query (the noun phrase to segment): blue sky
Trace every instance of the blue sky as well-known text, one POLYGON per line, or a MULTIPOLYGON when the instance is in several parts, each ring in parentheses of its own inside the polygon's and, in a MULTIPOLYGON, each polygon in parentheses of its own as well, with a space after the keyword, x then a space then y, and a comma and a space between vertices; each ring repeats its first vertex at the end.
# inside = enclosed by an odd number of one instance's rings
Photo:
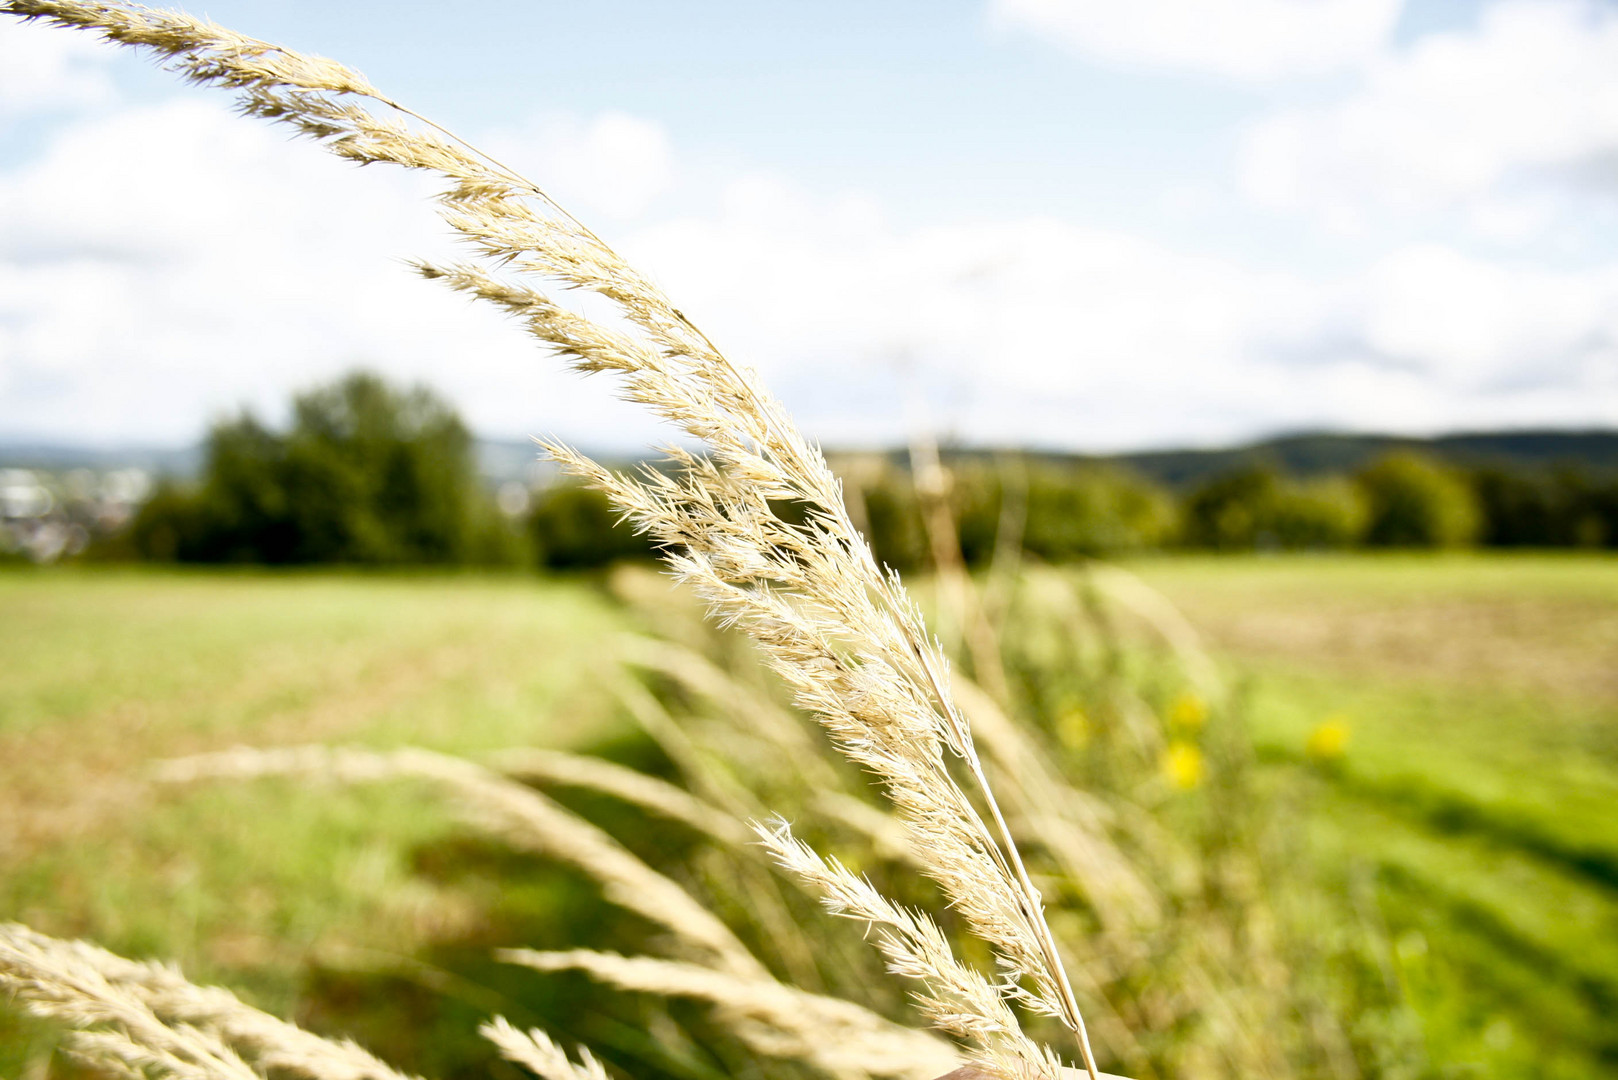
MULTIPOLYGON (((920 423, 969 442, 1091 449, 1218 443, 1304 427, 1432 432, 1469 427, 1618 425, 1618 9, 1576 0, 1137 0, 983 0, 971 3, 491 3, 442 5, 217 0, 198 12, 246 33, 343 60, 408 104, 519 164, 663 283, 738 358, 756 365, 812 433, 832 443, 896 443, 920 423)), ((487 435, 547 434, 629 448, 657 435, 647 422, 533 353, 513 330, 403 275, 397 261, 444 247, 417 180, 342 165, 230 114, 226 99, 64 31, 0 23, 0 439, 184 444, 242 403, 274 416, 290 391, 360 363, 441 387, 487 435)))

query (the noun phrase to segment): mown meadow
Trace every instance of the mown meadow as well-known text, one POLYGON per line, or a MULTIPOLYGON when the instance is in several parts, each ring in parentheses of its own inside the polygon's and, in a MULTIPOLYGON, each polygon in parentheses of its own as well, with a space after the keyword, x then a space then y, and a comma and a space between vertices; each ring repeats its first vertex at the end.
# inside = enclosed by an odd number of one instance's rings
MULTIPOLYGON (((671 1058, 652 1004, 606 1005, 569 983, 549 989, 486 959, 490 948, 515 943, 563 948, 581 925, 618 944, 645 936, 602 908, 578 877, 469 834, 432 795, 407 785, 344 786, 291 779, 176 787, 151 784, 150 761, 244 745, 419 746, 472 758, 515 745, 582 749, 656 772, 668 765, 623 711, 621 644, 649 633, 679 639, 678 600, 648 588, 646 571, 578 577, 56 569, 0 575, 7 677, 0 689, 0 833, 7 873, 0 882, 0 916, 132 954, 177 960, 194 980, 227 984, 256 1004, 324 1032, 353 1035, 402 1066, 445 1078, 493 1067, 471 1033, 477 1017, 571 1014, 571 1032, 665 1075, 711 1076, 731 1065, 696 1050, 671 1058)), ((1598 555, 1160 556, 1129 567, 1180 608, 1218 664, 1271 812, 1296 821, 1281 861, 1307 867, 1311 888, 1291 890, 1280 914, 1317 940, 1344 987, 1386 984, 1380 1001, 1350 1015, 1349 1043, 1388 1048, 1386 1075, 1603 1076, 1618 1068, 1610 1017, 1618 997, 1618 725, 1618 562, 1598 555)), ((0 1074, 54 1076, 54 1032, 12 1016, 0 1031, 0 1074)), ((677 831, 583 795, 569 803, 645 853, 685 844, 677 831)), ((1164 755, 1165 790, 1217 789, 1223 750, 1164 755)), ((1205 706, 1182 690, 1158 698, 1174 747, 1193 747, 1205 706)), ((1102 752, 1082 711, 1061 707, 1057 734, 1078 760, 1102 752)), ((1129 664, 1148 636, 1122 611, 1111 662, 1129 664)))

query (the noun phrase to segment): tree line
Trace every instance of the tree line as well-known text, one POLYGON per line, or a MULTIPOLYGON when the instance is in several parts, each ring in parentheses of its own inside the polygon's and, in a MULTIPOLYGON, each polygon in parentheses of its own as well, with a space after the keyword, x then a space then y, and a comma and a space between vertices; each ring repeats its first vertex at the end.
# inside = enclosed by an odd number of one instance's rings
MULTIPOLYGON (((1295 478, 1271 463, 1244 464, 1177 492, 1118 465, 1006 456, 964 458, 920 489, 902 459, 866 456, 834 460, 845 478, 851 509, 882 561, 903 571, 931 562, 939 528, 948 528, 966 563, 980 566, 1008 543, 1049 562, 1169 548, 1227 551, 1498 546, 1618 548, 1618 477, 1592 475, 1571 465, 1547 468, 1456 467, 1415 451, 1402 449, 1355 471, 1323 477, 1295 478)), ((296 396, 286 430, 274 430, 248 411, 216 425, 209 434, 201 476, 192 483, 163 482, 104 553, 155 561, 289 565, 299 564, 590 567, 652 554, 651 544, 625 528, 600 494, 565 482, 545 486, 515 513, 502 511, 478 474, 471 435, 452 407, 429 389, 393 387, 374 375, 356 374, 296 396)))

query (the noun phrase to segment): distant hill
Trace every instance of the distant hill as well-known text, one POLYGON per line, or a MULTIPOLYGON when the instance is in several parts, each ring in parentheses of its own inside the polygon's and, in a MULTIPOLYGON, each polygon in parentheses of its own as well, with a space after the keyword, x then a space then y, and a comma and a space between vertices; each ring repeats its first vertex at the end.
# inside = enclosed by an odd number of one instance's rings
POLYGON ((1099 459, 1124 464, 1168 486, 1180 489, 1244 464, 1269 463, 1298 476, 1352 471, 1393 450, 1418 450, 1459 466, 1491 465, 1531 469, 1566 464, 1594 473, 1618 473, 1618 431, 1527 430, 1452 434, 1429 439, 1391 436, 1312 433, 1283 436, 1229 449, 1152 451, 1099 459))
MULTIPOLYGON (((98 472, 127 468, 141 468, 155 476, 165 476, 183 480, 196 476, 202 468, 205 447, 199 443, 182 449, 134 445, 108 448, 32 442, 0 442, 0 468, 18 468, 60 473, 82 468, 98 472)), ((476 450, 480 473, 496 484, 513 479, 533 482, 554 472, 554 466, 540 459, 539 447, 527 440, 499 440, 477 439, 476 450)), ((624 454, 591 454, 599 460, 614 464, 624 463, 624 454)))
MULTIPOLYGON (((1171 488, 1184 488, 1247 463, 1268 463, 1299 476, 1352 471, 1395 449, 1419 450, 1460 466, 1494 465, 1532 469, 1567 464, 1593 474, 1618 475, 1618 430, 1522 430, 1452 434, 1433 438, 1304 432, 1225 449, 1165 450, 1113 455, 1035 453, 1035 459, 1068 462, 1088 461, 1125 465, 1171 488)), ((107 449, 33 443, 0 444, 0 468, 28 468, 60 472, 82 467, 100 471, 137 466, 157 475, 194 476, 201 464, 201 445, 178 449, 145 447, 107 449)), ((477 440, 480 471, 492 485, 511 480, 533 482, 550 475, 550 468, 538 460, 538 449, 530 440, 477 440)), ((988 457, 993 450, 948 451, 950 459, 988 457)), ((599 456, 610 464, 626 464, 626 455, 609 453, 599 456)), ((902 451, 886 455, 902 461, 902 451)))
MULTIPOLYGON (((1226 448, 1162 450, 1106 455, 1030 452, 1030 460, 1058 463, 1089 463, 1125 466, 1171 489, 1190 488, 1209 478, 1248 465, 1265 464, 1302 477, 1352 472, 1391 452, 1401 450, 1419 451, 1460 467, 1494 466, 1528 470, 1567 465, 1595 476, 1618 476, 1618 430, 1522 430, 1501 432, 1460 433, 1430 438, 1365 434, 1299 433, 1226 448)), ((828 450, 833 462, 882 457, 902 466, 907 456, 904 450, 841 454, 828 450)), ((986 448, 946 449, 942 456, 951 461, 983 460, 1000 453, 986 448)))
POLYGON ((82 468, 98 472, 129 468, 141 468, 154 475, 192 476, 200 469, 202 458, 201 444, 180 448, 169 448, 145 446, 128 446, 105 448, 34 442, 0 442, 0 468, 16 468, 55 472, 65 472, 82 468))

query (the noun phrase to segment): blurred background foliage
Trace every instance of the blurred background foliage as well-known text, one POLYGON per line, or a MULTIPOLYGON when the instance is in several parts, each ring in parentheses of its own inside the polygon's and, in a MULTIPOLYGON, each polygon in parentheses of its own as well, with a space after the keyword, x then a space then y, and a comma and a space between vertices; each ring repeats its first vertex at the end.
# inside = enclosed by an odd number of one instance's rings
MULTIPOLYGON (((276 431, 248 412, 218 424, 209 435, 195 479, 163 478, 125 513, 89 518, 38 552, 25 543, 29 519, 9 520, 7 546, 14 555, 203 563, 490 566, 584 569, 653 554, 648 544, 621 527, 602 496, 530 466, 519 481, 480 474, 473 438, 450 404, 426 387, 393 388, 374 375, 359 373, 296 397, 287 429, 276 431)), ((1430 452, 1412 448, 1374 449, 1349 438, 1305 437, 1244 454, 1140 455, 1135 463, 1020 453, 945 451, 945 504, 966 566, 986 566, 1004 536, 1019 536, 1022 552, 1048 562, 1176 549, 1230 551, 1499 547, 1618 548, 1618 468, 1596 453, 1566 458, 1430 452)), ((931 559, 928 529, 907 453, 833 453, 854 508, 881 559, 900 571, 918 569, 931 559)))
POLYGON ((522 558, 515 535, 505 530, 478 484, 469 431, 450 405, 427 388, 396 389, 371 374, 357 373, 295 397, 288 431, 272 431, 249 412, 215 425, 208 438, 203 476, 193 485, 160 484, 131 521, 126 550, 143 560, 211 563, 417 565, 458 565, 514 562, 522 558))

